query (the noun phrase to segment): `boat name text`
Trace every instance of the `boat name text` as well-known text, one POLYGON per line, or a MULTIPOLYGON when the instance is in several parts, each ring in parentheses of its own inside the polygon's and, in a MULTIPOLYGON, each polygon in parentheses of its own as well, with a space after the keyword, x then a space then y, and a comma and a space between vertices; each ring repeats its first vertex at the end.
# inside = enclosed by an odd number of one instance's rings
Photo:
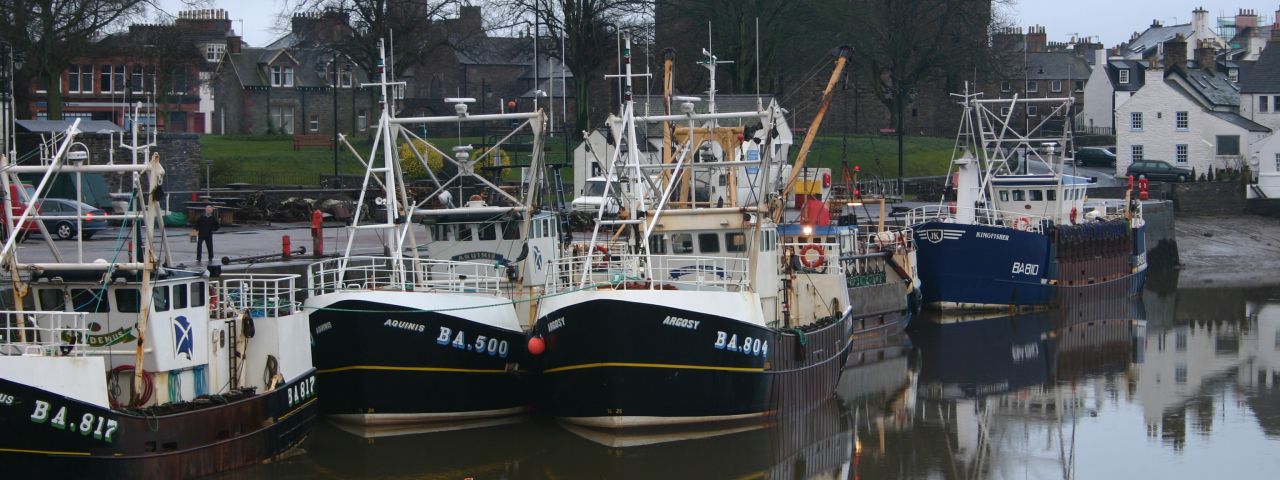
POLYGON ((666 325, 696 330, 701 322, 685 318, 671 316, 667 316, 661 324, 666 325))
POLYGON ((36 400, 30 419, 34 424, 47 424, 53 428, 66 431, 77 432, 84 436, 92 435, 96 439, 110 443, 114 442, 114 434, 118 427, 117 420, 85 412, 78 423, 74 420, 74 414, 69 414, 66 406, 57 407, 56 411, 50 418, 50 412, 54 410, 55 406, 45 400, 36 400), (71 422, 67 421, 68 416, 72 417, 71 422))
POLYGON ((983 238, 1000 240, 1005 241, 1009 241, 1009 235, 1005 234, 994 233, 988 232, 975 232, 975 238, 983 238))
POLYGON ((316 327, 315 334, 319 334, 329 330, 333 327, 331 322, 326 322, 316 327))
POLYGON ((399 329, 421 333, 425 331, 426 326, 421 324, 391 319, 389 319, 384 322, 384 326, 399 329))
POLYGON ((562 318, 558 318, 549 322, 547 328, 548 333, 552 332, 562 327, 565 322, 563 316, 562 318))
POLYGON ((14 396, 8 394, 0 393, 0 405, 12 406, 14 402, 14 396))
POLYGON ((1034 276, 1038 275, 1038 271, 1040 267, 1039 264, 1015 262, 1012 265, 1012 274, 1021 274, 1034 276))
POLYGON ((311 376, 296 383, 288 387, 287 391, 288 401, 288 407, 292 407, 314 396, 315 377, 311 376))

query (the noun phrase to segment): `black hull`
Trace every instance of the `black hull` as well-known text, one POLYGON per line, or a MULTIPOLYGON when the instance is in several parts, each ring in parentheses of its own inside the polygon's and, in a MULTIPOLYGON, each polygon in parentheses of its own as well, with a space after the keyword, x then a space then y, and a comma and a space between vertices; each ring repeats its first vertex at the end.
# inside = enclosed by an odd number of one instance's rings
POLYGON ((313 355, 321 385, 328 393, 321 406, 323 414, 358 423, 383 424, 447 421, 517 413, 528 405, 527 382, 519 367, 526 348, 524 334, 437 312, 406 311, 405 307, 361 300, 343 300, 327 306, 335 310, 317 310, 309 316, 314 340, 313 355), (483 335, 484 349, 479 349, 476 343, 483 335), (440 341, 446 331, 448 340, 440 341), (462 342, 456 343, 461 332, 462 342))
POLYGON ((773 329, 722 317, 657 304, 604 299, 587 299, 541 316, 533 332, 545 340, 546 350, 537 360, 541 375, 541 401, 552 415, 579 424, 607 428, 736 420, 775 414, 781 411, 809 407, 832 396, 848 349, 849 317, 841 318, 803 333, 773 329), (687 326, 663 324, 673 317, 687 326))
POLYGON ((297 380, 267 393, 254 395, 222 404, 206 399, 198 409, 168 415, 140 416, 91 405, 31 386, 0 379, 0 391, 13 398, 0 409, 0 460, 7 478, 185 478, 205 476, 258 464, 278 457, 305 439, 317 414, 314 372, 308 372, 297 380), (48 405, 43 421, 35 421, 41 405, 48 405), (86 433, 80 426, 86 417, 95 431, 86 433), (57 423, 58 412, 65 408, 65 421, 57 423), (103 428, 98 432, 98 419, 102 419, 103 428))

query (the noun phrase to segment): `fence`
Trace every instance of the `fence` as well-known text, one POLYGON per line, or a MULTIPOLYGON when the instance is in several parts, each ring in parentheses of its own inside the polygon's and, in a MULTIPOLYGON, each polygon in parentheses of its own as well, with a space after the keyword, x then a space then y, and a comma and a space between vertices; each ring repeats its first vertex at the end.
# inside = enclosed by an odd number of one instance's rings
POLYGON ((41 356, 61 355, 66 356, 84 356, 85 349, 76 347, 86 346, 88 331, 86 324, 87 313, 81 312, 35 311, 0 311, 0 355, 41 356))

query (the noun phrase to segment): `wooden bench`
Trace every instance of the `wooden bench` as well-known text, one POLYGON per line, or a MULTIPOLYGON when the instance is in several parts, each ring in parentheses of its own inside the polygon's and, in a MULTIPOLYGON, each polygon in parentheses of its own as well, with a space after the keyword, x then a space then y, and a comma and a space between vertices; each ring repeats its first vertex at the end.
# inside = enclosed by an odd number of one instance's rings
POLYGON ((321 147, 329 149, 333 149, 332 137, 324 135, 311 135, 295 134, 293 137, 293 150, 297 151, 303 148, 310 147, 321 147))
POLYGON ((882 136, 889 136, 896 135, 897 132, 895 128, 881 128, 878 133, 882 136))

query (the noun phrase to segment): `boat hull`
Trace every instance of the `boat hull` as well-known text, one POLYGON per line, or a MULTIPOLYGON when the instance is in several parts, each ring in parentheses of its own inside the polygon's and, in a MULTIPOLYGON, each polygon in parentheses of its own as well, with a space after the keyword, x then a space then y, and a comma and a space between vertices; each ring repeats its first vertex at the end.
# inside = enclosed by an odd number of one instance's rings
POLYGON ((590 291, 566 293, 540 315, 533 333, 545 340, 546 350, 536 360, 542 373, 540 387, 542 401, 550 413, 570 423, 601 428, 617 428, 730 421, 771 415, 785 409, 810 406, 831 396, 839 377, 840 365, 847 354, 849 317, 845 315, 808 332, 784 331, 745 321, 739 307, 758 302, 753 295, 734 292, 688 292, 651 290, 642 292, 590 291), (723 314, 710 313, 707 305, 718 306, 723 314))
POLYGON ((140 416, 86 403, 38 388, 0 378, 0 432, 0 459, 11 478, 22 478, 29 475, 35 478, 187 478, 204 476, 261 463, 279 457, 305 439, 317 414, 316 380, 313 370, 274 390, 221 403, 224 396, 206 396, 193 403, 194 409, 175 413, 140 416))
MULTIPOLYGON (((528 403, 526 378, 519 369, 526 342, 523 332, 514 326, 514 311, 508 303, 503 311, 483 315, 484 308, 441 307, 436 311, 420 310, 420 304, 457 305, 458 294, 442 295, 438 298, 411 298, 425 294, 410 292, 365 292, 361 294, 329 294, 309 299, 307 304, 319 307, 309 314, 314 341, 313 354, 321 386, 329 393, 322 405, 322 413, 337 420, 369 425, 387 425, 462 420, 514 414, 523 411, 528 403), (509 326, 491 320, 510 313, 509 326)), ((486 306, 499 301, 498 296, 473 301, 486 306)))
POLYGON ((1041 308, 1059 306, 1087 290, 1091 299, 1107 293, 1118 299, 1140 292, 1145 276, 1145 253, 1142 248, 1143 228, 1134 229, 1133 240, 1119 251, 1113 249, 1105 256, 1083 251, 1094 247, 1090 245, 1072 246, 1063 244, 1049 234, 995 226, 936 222, 928 222, 915 227, 923 301, 928 306, 945 309, 972 309, 1041 308))

